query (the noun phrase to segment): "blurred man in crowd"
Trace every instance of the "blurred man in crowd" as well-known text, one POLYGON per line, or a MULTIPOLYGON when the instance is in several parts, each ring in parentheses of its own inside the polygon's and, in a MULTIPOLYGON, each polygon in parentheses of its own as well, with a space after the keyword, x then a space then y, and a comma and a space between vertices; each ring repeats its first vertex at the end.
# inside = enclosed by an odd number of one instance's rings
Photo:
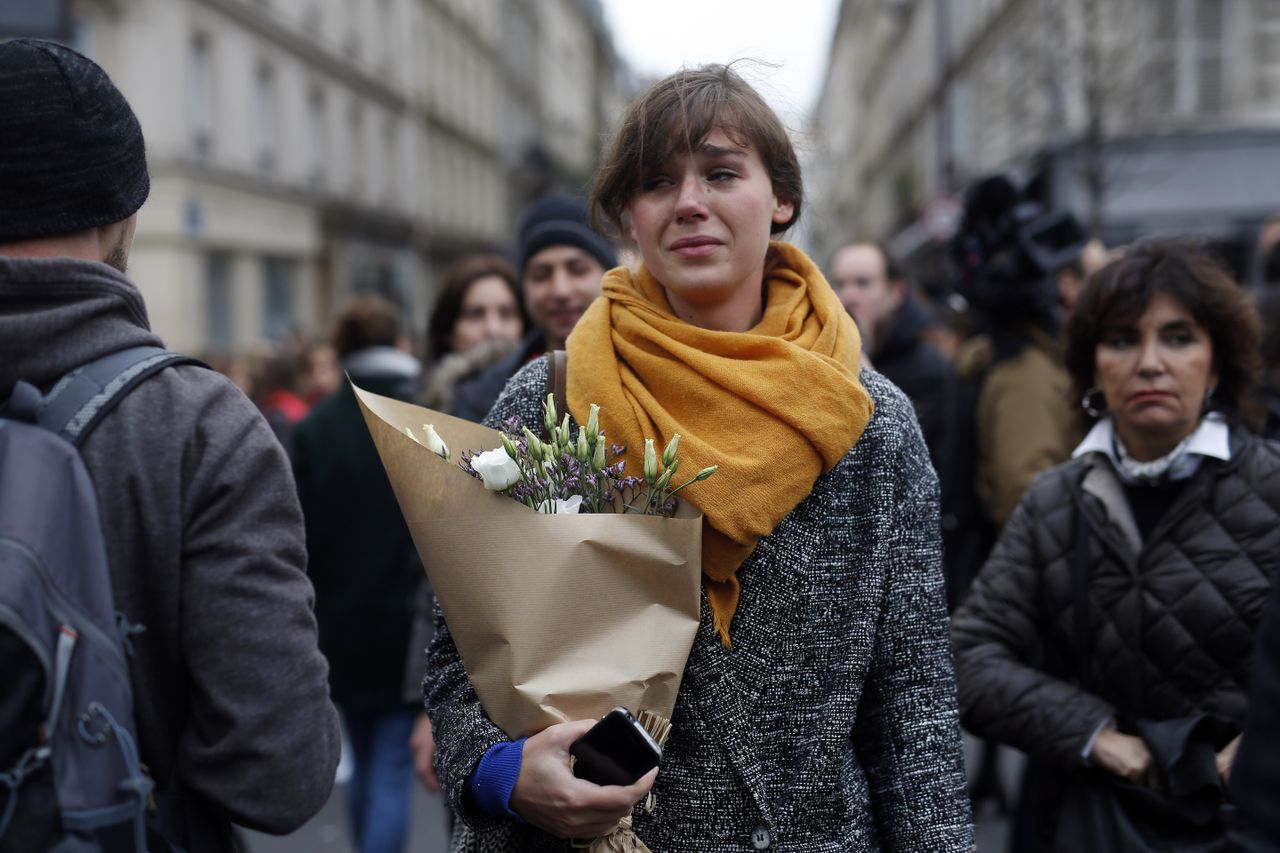
MULTIPOLYGON (((114 601, 123 625, 146 626, 131 637, 129 667, 140 759, 154 781, 157 828, 172 846, 196 853, 233 850, 232 822, 273 833, 291 832, 317 812, 329 796, 339 755, 338 719, 328 696, 327 666, 318 649, 300 510, 284 451, 255 407, 228 379, 200 365, 168 366, 125 395, 79 447, 97 495, 114 601)), ((150 328, 142 295, 125 274, 137 218, 150 187, 141 127, 127 102, 102 69, 80 54, 54 43, 16 39, 0 47, 0 401, 22 380, 46 392, 72 369, 114 352, 162 343, 150 328)), ((15 811, 19 825, 36 811, 21 802, 15 811)), ((5 703, 12 680, 0 671, 5 703)), ((35 842, 23 850, 52 849, 35 842)), ((0 670, 13 662, 0 656, 0 670)))
POLYGON ((600 293, 604 273, 617 264, 615 250, 608 240, 589 225, 585 206, 577 200, 561 196, 549 196, 535 203, 526 214, 520 227, 518 241, 518 265, 525 304, 533 329, 510 356, 478 376, 456 385, 453 414, 478 422, 483 419, 509 379, 521 366, 544 353, 564 348, 565 341, 585 310, 600 293))
MULTIPOLYGON (((425 577, 404 520, 350 384, 342 384, 294 428, 293 460, 305 522, 310 575, 315 586, 321 649, 330 661, 332 693, 345 719, 355 769, 347 790, 357 848, 363 853, 398 853, 404 849, 408 833, 413 767, 410 738, 421 704, 404 698, 403 681, 417 596, 425 577)), ((420 364, 410 353, 400 308, 374 293, 354 297, 338 319, 332 340, 343 369, 362 390, 411 401, 419 390, 420 364)))

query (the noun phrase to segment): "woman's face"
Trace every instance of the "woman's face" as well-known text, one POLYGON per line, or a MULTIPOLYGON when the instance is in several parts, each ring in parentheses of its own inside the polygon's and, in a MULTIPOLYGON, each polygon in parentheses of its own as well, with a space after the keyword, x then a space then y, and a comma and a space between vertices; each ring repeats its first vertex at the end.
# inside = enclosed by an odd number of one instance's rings
POLYGON ((516 299, 511 289, 501 277, 495 275, 478 278, 468 286, 459 315, 454 325, 450 340, 452 351, 461 353, 487 341, 500 341, 513 343, 519 340, 523 332, 522 324, 516 299))
POLYGON ((793 204, 776 198, 771 179, 755 147, 736 144, 722 129, 713 130, 692 153, 678 152, 644 182, 628 204, 632 235, 650 272, 665 289, 672 308, 678 316, 699 326, 742 332, 759 322, 764 261, 774 223, 785 224, 792 218, 793 204))
POLYGON ((1136 444, 1161 439, 1170 448, 1197 427, 1207 392, 1218 382, 1210 336, 1182 302, 1164 292, 1156 292, 1142 315, 1132 325, 1116 327, 1105 333, 1095 348, 1095 378, 1126 446, 1133 452, 1136 444))

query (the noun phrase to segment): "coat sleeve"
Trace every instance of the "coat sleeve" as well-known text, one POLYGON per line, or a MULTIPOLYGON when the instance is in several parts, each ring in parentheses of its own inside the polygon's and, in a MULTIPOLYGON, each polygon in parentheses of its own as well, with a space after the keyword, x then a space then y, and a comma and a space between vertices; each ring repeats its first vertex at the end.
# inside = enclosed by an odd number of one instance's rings
MULTIPOLYGON (((1042 651, 1042 635, 1057 614, 1045 612, 1041 584, 1047 555, 1038 552, 1034 532, 1045 522, 1038 508, 1039 489, 1033 488, 1018 506, 1003 531, 996 546, 955 615, 952 628, 962 720, 970 730, 1056 763, 1073 767, 1083 761, 1082 752, 1099 725, 1115 713, 1106 701, 1048 673, 1036 662, 1042 651)), ((1045 493, 1056 490, 1055 484, 1046 480, 1045 493)))
POLYGON ((181 735, 179 754, 182 783, 223 809, 234 822, 270 833, 289 833, 319 811, 329 797, 340 752, 339 717, 329 698, 327 663, 318 649, 312 585, 307 577, 302 514, 289 465, 281 446, 253 405, 228 383, 207 398, 187 455, 195 468, 184 487, 181 610, 183 617, 182 652, 190 679, 190 718, 181 735))
POLYGON ((894 462, 898 473, 890 540, 884 552, 889 559, 874 653, 864 687, 852 738, 870 784, 875 815, 885 850, 968 851, 973 845, 973 829, 964 773, 953 670, 948 641, 938 513, 938 485, 917 426, 911 422, 904 445, 894 462))

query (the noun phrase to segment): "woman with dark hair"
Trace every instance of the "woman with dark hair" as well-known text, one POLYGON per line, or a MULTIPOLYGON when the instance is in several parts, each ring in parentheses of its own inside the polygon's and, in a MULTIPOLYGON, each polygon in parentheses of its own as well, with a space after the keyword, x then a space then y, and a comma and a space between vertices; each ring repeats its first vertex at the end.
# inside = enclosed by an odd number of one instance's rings
POLYGON ((524 335, 528 322, 515 270, 510 263, 499 255, 485 254, 464 258, 446 271, 441 292, 432 311, 428 325, 428 363, 433 366, 421 399, 423 405, 446 412, 453 411, 454 389, 458 383, 478 374, 507 355, 524 335))
POLYGON ((1194 245, 1176 240, 1139 244, 1090 278, 1067 326, 1066 362, 1084 409, 1097 422, 1068 462, 1041 475, 1019 504, 955 618, 952 629, 963 718, 971 730, 1024 750, 1047 767, 1031 807, 1044 849, 1145 850, 1129 831, 1183 845, 1150 849, 1211 850, 1224 842, 1219 805, 1245 716, 1252 638, 1280 557, 1280 448, 1247 432, 1249 393, 1258 369, 1259 321, 1246 296, 1220 265, 1194 245))
MULTIPOLYGON (((702 619, 684 672, 661 765, 630 786, 596 786, 572 775, 567 750, 595 721, 564 722, 513 743, 486 717, 443 623, 423 690, 439 738, 437 765, 447 797, 461 816, 454 851, 556 851, 569 849, 569 838, 602 836, 627 815, 637 836, 654 852, 786 849, 796 851, 969 850, 973 838, 963 772, 940 564, 937 482, 909 401, 879 374, 860 366, 858 330, 817 267, 795 247, 771 239, 795 224, 803 197, 799 165, 783 125, 758 94, 729 67, 710 66, 677 73, 655 84, 630 106, 595 182, 594 207, 635 239, 644 263, 638 270, 614 269, 568 340, 567 404, 573 420, 585 424, 589 405, 597 402, 610 440, 627 447, 633 468, 645 437, 663 443, 680 433, 681 469, 720 468, 687 499, 704 514, 702 619)), ((543 357, 514 376, 487 419, 493 425, 510 418, 538 430, 549 369, 543 357)))

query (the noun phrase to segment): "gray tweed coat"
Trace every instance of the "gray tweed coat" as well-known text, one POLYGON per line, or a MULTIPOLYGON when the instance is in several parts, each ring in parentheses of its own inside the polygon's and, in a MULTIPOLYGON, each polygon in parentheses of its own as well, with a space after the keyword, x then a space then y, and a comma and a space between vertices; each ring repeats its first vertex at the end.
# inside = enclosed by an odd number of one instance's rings
MULTIPOLYGON (((733 651, 724 648, 713 631, 706 603, 675 708, 671 735, 655 787, 656 807, 651 813, 638 806, 633 815, 635 832, 655 853, 775 850, 833 853, 890 850, 942 852, 970 850, 973 837, 963 766, 940 561, 937 484, 911 405, 898 389, 874 371, 864 370, 861 378, 877 404, 875 414, 855 447, 813 486, 812 493, 765 538, 737 573, 743 590, 732 628, 733 651)), ((437 733, 437 766, 448 798, 460 816, 454 851, 563 851, 569 845, 521 823, 481 816, 465 795, 466 781, 487 747, 505 738, 480 707, 447 628, 443 625, 431 650, 424 696, 437 733)), ((511 416, 537 430, 546 382, 546 360, 541 358, 514 376, 488 418, 491 425, 511 416)))

